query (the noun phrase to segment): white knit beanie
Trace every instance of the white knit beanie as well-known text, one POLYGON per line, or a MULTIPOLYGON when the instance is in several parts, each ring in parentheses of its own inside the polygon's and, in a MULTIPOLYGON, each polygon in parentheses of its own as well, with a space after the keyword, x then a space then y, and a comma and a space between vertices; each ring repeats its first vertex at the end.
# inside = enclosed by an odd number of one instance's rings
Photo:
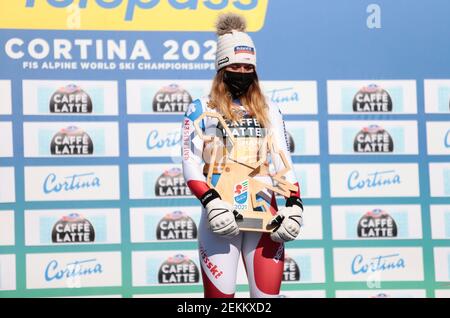
POLYGON ((231 64, 237 63, 250 64, 256 68, 256 50, 253 42, 249 35, 245 33, 246 27, 246 20, 241 16, 233 13, 221 14, 217 21, 216 26, 218 38, 217 43, 217 48, 215 65, 217 71, 231 64))

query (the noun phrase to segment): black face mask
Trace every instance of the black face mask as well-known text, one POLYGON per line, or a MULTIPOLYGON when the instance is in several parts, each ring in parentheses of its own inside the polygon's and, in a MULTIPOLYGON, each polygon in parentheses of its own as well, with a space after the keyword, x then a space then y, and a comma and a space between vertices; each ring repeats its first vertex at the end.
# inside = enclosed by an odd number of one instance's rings
POLYGON ((246 93, 248 89, 254 81, 256 77, 256 72, 246 73, 227 71, 225 71, 223 79, 233 97, 236 98, 246 93))

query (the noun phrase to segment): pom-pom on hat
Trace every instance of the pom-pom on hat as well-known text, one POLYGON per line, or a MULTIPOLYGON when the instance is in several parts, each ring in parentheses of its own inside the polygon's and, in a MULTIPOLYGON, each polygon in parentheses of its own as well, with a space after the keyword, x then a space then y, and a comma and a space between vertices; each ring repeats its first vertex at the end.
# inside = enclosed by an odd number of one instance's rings
POLYGON ((231 64, 237 63, 250 64, 256 68, 256 50, 253 42, 249 35, 245 33, 246 29, 246 22, 243 16, 233 13, 219 15, 216 25, 216 32, 218 36, 215 66, 217 71, 231 64))

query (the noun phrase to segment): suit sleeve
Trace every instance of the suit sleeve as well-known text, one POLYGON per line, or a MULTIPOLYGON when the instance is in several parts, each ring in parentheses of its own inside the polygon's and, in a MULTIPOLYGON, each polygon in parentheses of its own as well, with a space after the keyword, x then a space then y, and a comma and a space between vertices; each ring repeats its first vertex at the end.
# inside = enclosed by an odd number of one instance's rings
MULTIPOLYGON (((209 190, 209 187, 206 182, 206 178, 203 174, 203 161, 202 157, 204 142, 197 134, 194 125, 194 121, 203 113, 204 109, 201 100, 196 100, 191 104, 190 104, 183 118, 182 129, 182 145, 181 149, 183 174, 187 185, 193 194, 199 199, 202 197, 205 192, 209 190)), ((200 123, 200 128, 204 130, 205 128, 204 118, 200 123)))
MULTIPOLYGON (((281 111, 277 105, 272 104, 269 111, 271 120, 271 129, 273 136, 273 140, 277 145, 279 149, 283 151, 285 155, 288 162, 292 169, 286 173, 286 180, 293 184, 297 187, 296 191, 291 191, 290 196, 294 196, 300 198, 300 186, 297 178, 293 169, 293 165, 292 160, 289 149, 290 147, 289 142, 289 138, 285 127, 285 123, 281 111)), ((276 173, 284 168, 284 164, 279 156, 272 156, 272 160, 276 173)))

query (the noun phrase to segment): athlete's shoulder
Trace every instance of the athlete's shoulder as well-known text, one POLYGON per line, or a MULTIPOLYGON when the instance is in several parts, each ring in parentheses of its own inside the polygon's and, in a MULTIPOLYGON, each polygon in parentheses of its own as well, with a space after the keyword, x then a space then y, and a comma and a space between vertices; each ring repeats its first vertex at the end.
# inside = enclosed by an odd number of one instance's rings
POLYGON ((207 104, 208 100, 207 97, 203 97, 195 100, 190 104, 189 105, 184 115, 193 121, 198 118, 201 114, 207 111, 207 104))
POLYGON ((279 106, 277 103, 269 102, 268 101, 267 105, 269 112, 270 118, 273 120, 283 120, 283 115, 279 106))
POLYGON ((281 111, 279 105, 280 104, 270 101, 265 102, 267 103, 267 107, 268 107, 270 112, 275 112, 281 114, 281 111))

